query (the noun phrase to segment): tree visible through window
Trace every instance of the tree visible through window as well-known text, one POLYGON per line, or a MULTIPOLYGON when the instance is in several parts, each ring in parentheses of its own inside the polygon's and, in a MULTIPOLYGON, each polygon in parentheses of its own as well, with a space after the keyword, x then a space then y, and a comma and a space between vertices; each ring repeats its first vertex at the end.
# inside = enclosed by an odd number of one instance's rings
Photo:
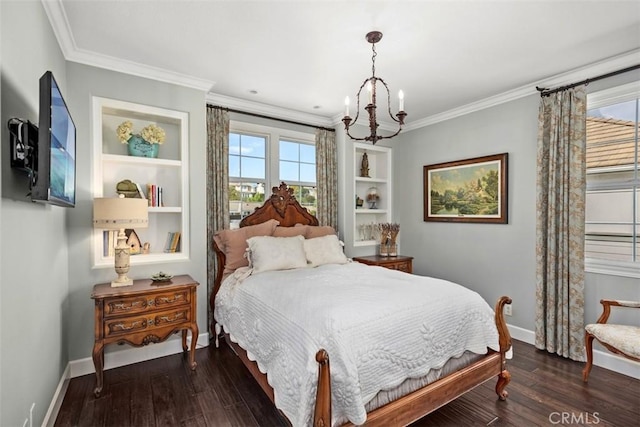
POLYGON ((629 99, 608 103, 604 100, 594 107, 590 101, 587 117, 587 180, 585 254, 587 259, 640 263, 640 181, 638 165, 639 161, 639 128, 638 124, 639 100, 637 94, 629 99))

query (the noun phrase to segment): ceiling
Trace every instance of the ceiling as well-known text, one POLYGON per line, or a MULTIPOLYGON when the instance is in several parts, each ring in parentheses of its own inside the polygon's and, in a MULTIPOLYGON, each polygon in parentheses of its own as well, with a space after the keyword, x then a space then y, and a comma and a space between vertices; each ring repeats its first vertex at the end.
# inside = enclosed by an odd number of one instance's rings
POLYGON ((321 117, 336 123, 343 114, 345 96, 353 97, 366 77, 371 76, 371 46, 365 39, 365 33, 377 29, 385 35, 377 45, 376 74, 390 86, 393 112, 397 111, 397 90, 404 90, 408 124, 499 95, 519 90, 535 91, 534 85, 544 83, 568 83, 567 78, 588 78, 594 75, 580 75, 580 70, 611 58, 623 57, 626 62, 640 63, 640 1, 481 1, 318 1, 308 0, 286 1, 121 0, 117 1, 44 0, 45 7, 67 59, 144 75, 157 75, 166 80, 183 79, 211 92, 210 97, 265 105, 321 117))

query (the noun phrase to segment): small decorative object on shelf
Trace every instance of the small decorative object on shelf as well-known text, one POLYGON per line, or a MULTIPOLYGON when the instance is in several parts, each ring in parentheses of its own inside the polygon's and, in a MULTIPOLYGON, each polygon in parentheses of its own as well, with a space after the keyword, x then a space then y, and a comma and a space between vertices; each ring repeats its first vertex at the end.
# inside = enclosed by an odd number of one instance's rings
POLYGON ((157 158, 159 151, 159 145, 165 141, 166 135, 164 129, 152 123, 144 127, 139 134, 133 134, 133 123, 127 120, 120 124, 117 129, 117 134, 120 142, 128 144, 128 152, 130 156, 157 158))
POLYGON ((364 200, 360 198, 356 195, 356 208, 362 208, 363 206, 364 200))
POLYGON ((396 223, 381 223, 377 224, 379 231, 379 252, 380 256, 389 256, 394 257, 398 255, 397 246, 397 238, 399 231, 400 226, 396 223))
POLYGON ((116 192, 123 195, 127 198, 144 198, 139 194, 137 185, 131 181, 126 179, 121 181, 116 184, 116 192))
POLYGON ((389 228, 388 253, 390 257, 394 257, 398 255, 397 246, 397 237, 400 229, 400 225, 396 223, 390 223, 389 228))
POLYGON ((135 230, 131 229, 125 229, 125 234, 127 238, 127 244, 130 249, 130 255, 135 255, 140 254, 142 250, 142 246, 139 238, 135 230))
POLYGON ((389 256, 389 249, 388 242, 390 233, 389 230, 390 223, 379 223, 378 226, 380 230, 380 239, 379 252, 380 256, 389 256))
POLYGON ((378 193, 378 189, 375 187, 371 187, 367 190, 366 199, 370 209, 376 209, 377 207, 377 202, 379 201, 380 197, 378 193))
POLYGON ((369 165, 368 156, 366 152, 367 151, 365 151, 362 158, 360 176, 363 177, 370 177, 369 174, 369 165))

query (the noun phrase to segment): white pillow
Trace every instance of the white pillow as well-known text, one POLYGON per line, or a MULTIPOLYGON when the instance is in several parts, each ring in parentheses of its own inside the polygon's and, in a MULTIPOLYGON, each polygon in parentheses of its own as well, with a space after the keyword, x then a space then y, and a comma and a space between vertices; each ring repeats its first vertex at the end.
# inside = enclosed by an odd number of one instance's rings
POLYGON ((286 237, 258 236, 247 239, 249 260, 250 265, 253 269, 253 273, 276 270, 282 270, 307 267, 307 261, 303 245, 304 237, 300 236, 286 237))
POLYGON ((326 236, 307 239, 304 242, 304 249, 307 260, 310 264, 310 266, 315 267, 326 264, 344 264, 348 262, 348 259, 344 253, 343 248, 343 244, 338 239, 337 235, 326 235, 326 236))

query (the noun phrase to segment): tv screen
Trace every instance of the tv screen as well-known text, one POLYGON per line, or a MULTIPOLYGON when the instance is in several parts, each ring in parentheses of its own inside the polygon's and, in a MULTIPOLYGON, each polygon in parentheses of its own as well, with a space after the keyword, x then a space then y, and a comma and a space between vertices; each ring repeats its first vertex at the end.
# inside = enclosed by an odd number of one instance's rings
POLYGON ((76 168, 75 164, 76 152, 76 128, 53 74, 48 70, 40 79, 39 131, 37 169, 31 193, 32 200, 46 202, 61 206, 70 207, 75 207, 76 177, 76 168))

